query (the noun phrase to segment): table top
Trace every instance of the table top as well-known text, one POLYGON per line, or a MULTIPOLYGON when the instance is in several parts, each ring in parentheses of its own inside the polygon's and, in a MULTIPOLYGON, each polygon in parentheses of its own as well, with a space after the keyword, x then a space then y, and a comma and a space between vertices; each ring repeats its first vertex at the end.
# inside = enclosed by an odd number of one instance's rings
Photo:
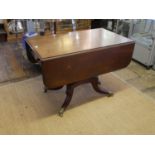
POLYGON ((100 48, 107 48, 124 44, 128 44, 133 42, 132 40, 124 37, 115 33, 109 31, 102 28, 98 28, 100 29, 95 29, 85 30, 79 31, 69 32, 65 34, 50 35, 42 36, 37 36, 27 39, 27 42, 35 53, 36 53, 41 60, 45 60, 50 58, 54 58, 61 57, 65 55, 69 55, 81 52, 87 52, 90 50, 100 48))

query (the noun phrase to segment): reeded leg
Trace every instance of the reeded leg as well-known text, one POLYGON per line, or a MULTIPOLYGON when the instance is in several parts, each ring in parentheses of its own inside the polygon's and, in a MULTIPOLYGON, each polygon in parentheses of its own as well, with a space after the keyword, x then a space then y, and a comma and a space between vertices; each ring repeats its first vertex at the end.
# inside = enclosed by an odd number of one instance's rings
POLYGON ((92 79, 91 82, 92 86, 96 92, 104 94, 108 96, 108 97, 113 96, 113 93, 106 90, 107 89, 101 88, 100 88, 98 84, 100 83, 97 77, 96 77, 92 79))
POLYGON ((67 86, 66 95, 67 95, 65 100, 59 112, 59 116, 61 116, 62 117, 64 112, 68 106, 72 98, 74 89, 72 86, 68 85, 67 86))

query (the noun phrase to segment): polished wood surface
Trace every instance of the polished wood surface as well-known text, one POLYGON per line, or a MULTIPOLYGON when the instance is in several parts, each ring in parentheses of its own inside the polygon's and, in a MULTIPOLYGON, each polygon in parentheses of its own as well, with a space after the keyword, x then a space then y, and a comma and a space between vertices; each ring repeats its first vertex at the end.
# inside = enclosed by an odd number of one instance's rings
POLYGON ((101 28, 97 29, 87 30, 71 32, 64 34, 57 35, 51 36, 53 35, 43 36, 38 36, 28 39, 27 42, 31 47, 33 51, 37 54, 40 59, 43 60, 50 58, 50 59, 72 54, 79 53, 83 53, 93 49, 100 48, 105 48, 115 46, 122 44, 128 44, 134 41, 114 33, 101 28))
MULTIPOLYGON (((27 47, 28 45, 27 51, 28 53, 32 52, 37 55, 40 60, 42 68, 43 80, 45 87, 45 92, 49 89, 55 89, 60 88, 65 85, 67 86, 66 94, 66 98, 59 112, 59 115, 62 116, 64 111, 70 103, 73 93, 75 86, 86 81, 91 83, 94 89, 99 92, 103 93, 98 86, 98 80, 96 80, 98 75, 114 71, 125 67, 129 64, 131 60, 134 47, 134 42, 127 38, 121 36, 109 31, 102 29, 95 29, 91 30, 79 31, 68 33, 63 35, 49 36, 42 37, 38 36, 27 40, 27 47)), ((111 94, 109 91, 103 91, 107 94, 111 94)), ((33 57, 33 55, 29 54, 33 57)))
POLYGON ((62 117, 64 112, 68 106, 72 98, 74 90, 76 87, 82 84, 91 83, 92 86, 95 91, 99 93, 103 94, 109 97, 113 96, 113 93, 106 90, 107 89, 102 88, 101 89, 99 85, 101 84, 98 78, 99 77, 93 77, 85 80, 80 81, 67 85, 66 92, 66 98, 62 106, 61 107, 60 111, 59 112, 59 116, 61 116, 62 117))
POLYGON ((50 59, 41 62, 42 65, 43 79, 45 86, 49 88, 53 88, 68 84, 92 77, 102 74, 114 71, 125 67, 130 63, 132 56, 134 45, 132 42, 131 44, 108 48, 109 49, 93 49, 89 52, 86 52, 67 56, 55 59, 50 60, 50 59))

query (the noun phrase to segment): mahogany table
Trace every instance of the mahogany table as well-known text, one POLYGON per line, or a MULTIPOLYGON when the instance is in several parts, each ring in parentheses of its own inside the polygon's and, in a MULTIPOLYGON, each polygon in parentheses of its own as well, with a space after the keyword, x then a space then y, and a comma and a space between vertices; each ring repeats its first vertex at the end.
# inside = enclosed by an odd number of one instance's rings
POLYGON ((57 89, 61 88, 66 84, 66 98, 59 112, 59 114, 61 117, 69 104, 73 95, 74 88, 80 84, 90 82, 92 85, 95 91, 105 94, 108 96, 112 96, 112 93, 104 89, 99 87, 98 75, 114 71, 125 67, 129 64, 131 60, 134 47, 134 42, 129 39, 114 33, 101 28, 97 29, 87 30, 71 32, 65 34, 42 36, 36 36, 32 38, 27 39, 26 43, 27 55, 30 61, 34 63, 39 61, 41 64, 43 80, 45 87, 45 93, 49 89, 57 89))

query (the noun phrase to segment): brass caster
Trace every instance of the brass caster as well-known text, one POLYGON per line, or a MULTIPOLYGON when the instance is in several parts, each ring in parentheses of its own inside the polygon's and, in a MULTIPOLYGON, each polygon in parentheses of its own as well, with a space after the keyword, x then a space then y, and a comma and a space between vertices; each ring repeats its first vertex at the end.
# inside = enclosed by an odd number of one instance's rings
POLYGON ((110 91, 107 95, 107 97, 112 97, 114 94, 111 92, 110 91))
POLYGON ((64 108, 61 108, 58 114, 60 117, 63 117, 63 114, 65 110, 64 108))

